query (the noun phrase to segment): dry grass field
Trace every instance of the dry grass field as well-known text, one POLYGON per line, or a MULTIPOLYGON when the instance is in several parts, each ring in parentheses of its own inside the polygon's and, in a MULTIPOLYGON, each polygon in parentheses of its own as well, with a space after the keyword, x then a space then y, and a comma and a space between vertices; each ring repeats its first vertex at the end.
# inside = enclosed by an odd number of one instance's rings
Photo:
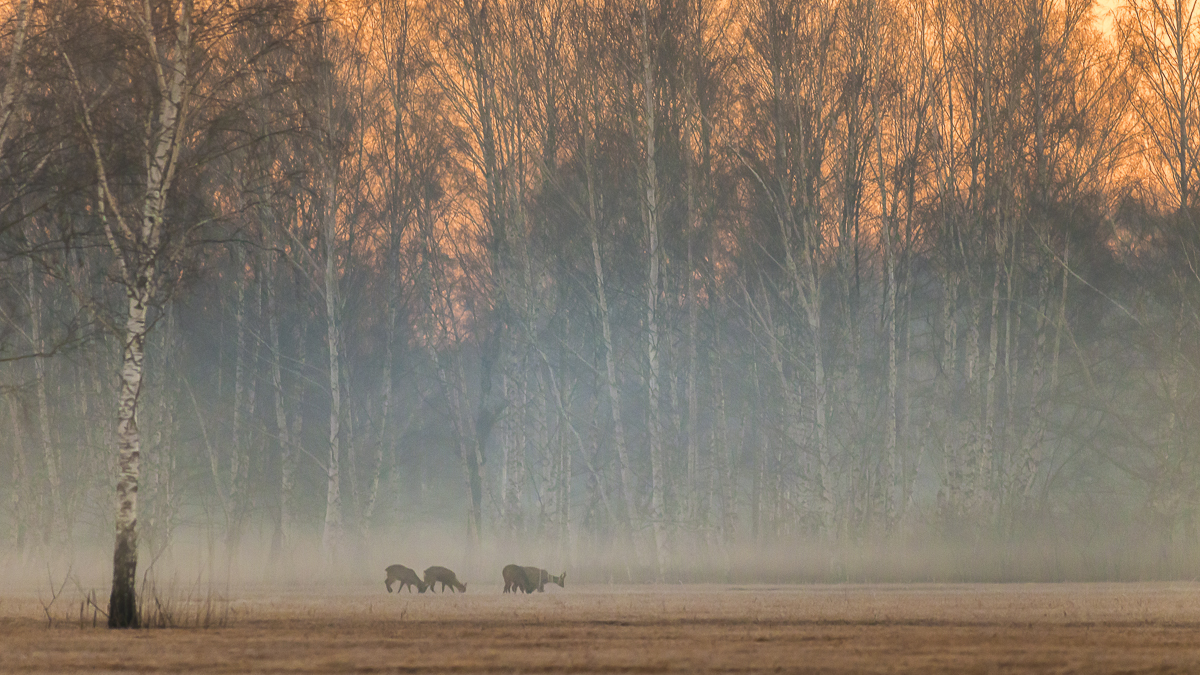
POLYGON ((368 673, 372 672, 475 673, 819 672, 823 673, 1200 672, 1200 583, 1114 584, 714 586, 567 586, 528 596, 501 595, 499 586, 470 585, 467 595, 387 594, 380 583, 373 586, 314 589, 242 587, 214 605, 188 605, 178 598, 169 609, 187 628, 122 631, 92 628, 90 609, 80 623, 80 596, 64 592, 46 612, 47 591, 10 591, 0 594, 0 673, 137 672, 242 673, 368 673), (208 618, 209 628, 194 627, 198 616, 208 618))

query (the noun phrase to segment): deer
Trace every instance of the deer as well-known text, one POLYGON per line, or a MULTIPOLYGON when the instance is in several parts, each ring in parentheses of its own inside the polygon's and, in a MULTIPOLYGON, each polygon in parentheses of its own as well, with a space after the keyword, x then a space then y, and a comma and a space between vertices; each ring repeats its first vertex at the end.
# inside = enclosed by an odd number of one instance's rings
POLYGON ((557 576, 550 575, 547 570, 535 567, 527 566, 523 568, 529 583, 526 588, 526 593, 531 593, 535 587, 538 592, 544 592, 546 583, 554 583, 565 589, 565 571, 557 576))
POLYGON ((431 566, 424 571, 424 582, 428 588, 432 591, 436 583, 441 583, 443 594, 447 586, 451 587, 452 592, 456 591, 466 593, 466 584, 459 581, 454 572, 444 567, 438 566, 431 566))
POLYGON ((510 564, 503 567, 502 574, 505 584, 503 592, 507 593, 511 592, 515 593, 525 591, 528 585, 528 580, 523 567, 514 564, 510 564))
POLYGON ((385 583, 388 592, 392 593, 392 583, 396 581, 400 582, 397 592, 401 591, 407 585, 411 594, 413 586, 417 588, 419 593, 424 593, 427 587, 427 585, 421 581, 414 570, 403 565, 397 564, 386 567, 385 571, 387 575, 385 583))
POLYGON ((512 564, 503 568, 502 573, 505 583, 504 593, 523 591, 528 594, 534 591, 544 592, 545 583, 556 583, 561 587, 565 587, 565 572, 557 576, 550 575, 545 569, 529 566, 524 567, 512 564))

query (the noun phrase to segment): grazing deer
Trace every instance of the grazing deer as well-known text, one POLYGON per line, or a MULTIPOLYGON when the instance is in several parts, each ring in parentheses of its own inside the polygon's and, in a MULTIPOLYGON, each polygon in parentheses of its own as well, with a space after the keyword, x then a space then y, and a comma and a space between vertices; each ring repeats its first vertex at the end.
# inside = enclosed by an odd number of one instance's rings
POLYGON ((424 583, 433 591, 436 583, 442 583, 442 591, 443 593, 448 585, 452 591, 466 592, 466 584, 459 582, 454 572, 444 567, 438 566, 431 566, 424 571, 424 583))
POLYGON ((535 590, 544 592, 545 583, 556 583, 561 587, 565 587, 565 572, 557 576, 550 575, 546 570, 531 566, 523 567, 515 565, 508 565, 502 571, 505 582, 504 592, 514 592, 523 591, 530 594, 535 590))
POLYGON ((407 584, 411 593, 412 587, 416 587, 419 593, 424 593, 427 587, 425 583, 423 583, 414 570, 402 565, 396 564, 386 568, 387 577, 385 581, 385 586, 390 594, 392 591, 392 583, 396 581, 400 582, 397 592, 403 589, 407 584))
POLYGON ((529 585, 528 579, 525 573, 525 568, 514 564, 510 564, 503 567, 502 574, 505 584, 503 593, 507 593, 511 592, 515 593, 523 591, 528 592, 527 589, 529 585))

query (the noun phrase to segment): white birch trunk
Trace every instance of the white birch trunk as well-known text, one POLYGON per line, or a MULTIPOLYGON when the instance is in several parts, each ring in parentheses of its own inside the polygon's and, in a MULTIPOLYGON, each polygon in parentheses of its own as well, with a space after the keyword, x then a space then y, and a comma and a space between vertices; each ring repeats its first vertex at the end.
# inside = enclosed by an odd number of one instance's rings
POLYGON ((506 523, 510 536, 518 541, 524 536, 523 507, 523 490, 526 479, 526 457, 527 431, 524 423, 528 405, 527 385, 525 379, 525 373, 520 373, 519 380, 508 377, 504 378, 505 398, 510 402, 510 413, 504 420, 505 438, 505 459, 503 483, 504 488, 503 499, 506 523))
POLYGON ((22 500, 29 496, 28 478, 29 474, 21 424, 20 406, 14 392, 6 395, 9 406, 13 455, 11 474, 13 488, 9 496, 9 503, 13 516, 13 529, 10 541, 14 551, 20 555, 24 553, 25 549, 29 515, 28 510, 22 500))
MULTIPOLYGON (((935 394, 948 411, 951 406, 951 379, 957 373, 957 342, 958 338, 956 306, 958 283, 952 272, 945 270, 942 281, 941 329, 940 372, 935 381, 935 394)), ((951 413, 941 416, 942 428, 943 477, 945 481, 945 495, 940 506, 949 516, 958 517, 963 500, 962 485, 961 449, 956 437, 957 421, 951 413)))
POLYGON ((149 284, 131 290, 128 303, 117 418, 117 437, 119 470, 116 500, 117 511, 115 524, 116 540, 114 549, 112 594, 109 607, 109 627, 136 627, 140 625, 135 594, 137 562, 137 504, 140 461, 141 438, 137 423, 137 405, 142 383, 147 310, 148 301, 151 296, 149 284))
POLYGON ((885 527, 890 528, 895 521, 899 510, 899 501, 903 498, 899 489, 900 471, 897 436, 898 422, 898 346, 896 337, 897 299, 895 256, 893 249, 892 224, 890 220, 881 224, 884 235, 886 279, 883 329, 885 336, 887 356, 887 385, 885 419, 885 456, 884 505, 885 527))
MULTIPOLYGON (((157 537, 151 556, 152 560, 166 550, 171 543, 178 510, 176 483, 176 456, 174 449, 176 430, 174 414, 175 409, 164 380, 159 392, 152 449, 153 455, 148 456, 148 466, 151 470, 151 493, 148 500, 151 507, 149 527, 152 537, 157 537)), ((172 357, 177 346, 175 336, 175 313, 173 308, 167 307, 158 347, 163 357, 152 367, 161 367, 163 372, 170 372, 174 364, 172 357)))
POLYGON ((726 396, 723 384, 724 380, 724 367, 719 322, 714 339, 715 347, 711 364, 711 376, 714 390, 713 395, 716 407, 714 424, 713 461, 713 471, 716 475, 721 506, 721 539, 727 552, 734 541, 736 521, 735 484, 735 458, 729 439, 726 396))
POLYGON ((290 551, 292 534, 291 530, 290 501, 291 484, 294 465, 287 415, 285 410, 281 360, 281 346, 276 292, 274 255, 268 254, 264 259, 267 309, 268 336, 271 355, 271 379, 274 398, 274 408, 281 475, 280 492, 277 506, 278 512, 272 539, 271 554, 273 566, 277 566, 286 552, 290 551))
POLYGON ((981 293, 978 276, 974 275, 967 280, 968 292, 968 321, 964 360, 965 401, 966 405, 965 419, 960 419, 957 424, 966 430, 966 440, 960 450, 963 458, 961 488, 964 493, 965 505, 973 509, 977 506, 979 498, 977 468, 982 450, 982 431, 980 427, 982 416, 980 383, 978 375, 982 336, 981 328, 983 317, 981 293))
POLYGON ((656 577, 661 580, 667 566, 668 544, 666 540, 664 466, 661 423, 659 405, 659 336, 657 304, 659 293, 659 271, 658 192, 656 150, 656 134, 657 106, 655 67, 650 38, 649 8, 644 0, 641 7, 643 74, 643 101, 644 191, 643 214, 647 231, 649 268, 646 288, 647 308, 646 318, 648 367, 646 375, 648 402, 648 426, 651 469, 651 517, 656 557, 656 577))
POLYGON ((247 387, 248 370, 246 363, 247 300, 246 295, 245 260, 241 249, 235 252, 237 267, 235 282, 235 374, 233 404, 231 414, 231 430, 232 436, 229 454, 227 500, 225 505, 226 527, 225 536, 227 575, 232 568, 236 559, 243 521, 246 484, 248 480, 248 438, 243 438, 243 416, 253 418, 253 386, 247 387))
POLYGON ((617 451, 619 484, 622 504, 622 524, 632 541, 636 542, 635 527, 637 512, 633 487, 634 481, 621 414, 622 402, 616 370, 616 358, 603 267, 595 217, 595 205, 594 192, 589 188, 591 215, 589 225, 596 283, 597 301, 605 357, 605 381, 613 427, 613 442, 617 451))
POLYGON ((371 458, 372 463, 361 515, 360 531, 365 543, 369 543, 369 527, 377 504, 380 480, 383 469, 385 444, 390 446, 391 422, 393 402, 393 391, 392 376, 394 368, 394 345, 396 329, 397 313, 395 295, 398 291, 398 276, 393 258, 390 272, 387 314, 384 342, 384 358, 380 418, 378 437, 372 443, 373 450, 371 458))
POLYGON ((817 511, 820 519, 819 526, 826 534, 833 528, 834 506, 832 479, 830 475, 831 458, 827 430, 827 383, 824 363, 821 318, 821 292, 820 277, 816 270, 817 263, 811 256, 816 254, 815 249, 812 254, 805 253, 807 273, 807 285, 810 290, 805 308, 812 346, 813 390, 814 407, 813 432, 817 453, 817 467, 815 485, 818 498, 817 511))
POLYGON ((993 286, 991 296, 989 342, 984 383, 984 395, 982 427, 983 431, 976 470, 977 482, 976 488, 981 507, 988 513, 994 506, 995 488, 994 479, 996 394, 999 338, 998 321, 999 316, 1001 264, 999 255, 997 255, 994 270, 993 286))
POLYGON ((4 149, 9 139, 14 136, 16 125, 15 120, 19 105, 18 95, 22 82, 23 61, 25 41, 28 31, 28 23, 31 12, 31 0, 19 0, 16 9, 16 24, 12 37, 12 46, 9 56, 4 88, 0 91, 0 152, 4 149))
POLYGON ((340 296, 338 292, 336 265, 336 188, 332 179, 327 176, 324 191, 325 204, 322 224, 325 252, 323 279, 327 325, 326 340, 328 353, 330 409, 328 447, 326 462, 327 492, 322 542, 322 548, 326 563, 335 563, 341 547, 343 521, 342 512, 340 465, 341 382, 340 373, 338 314, 340 296))
MULTIPOLYGON (((61 452, 51 433, 50 413, 47 391, 46 358, 37 355, 33 360, 40 437, 49 487, 49 518, 45 535, 48 543, 56 544, 63 535, 62 509, 63 505, 60 473, 61 461, 61 452)), ((44 353, 45 347, 41 332, 41 321, 42 305, 32 258, 26 257, 26 265, 30 319, 30 342, 35 354, 44 353)))
POLYGON ((694 527, 701 524, 703 504, 701 496, 698 419, 699 415, 698 374, 699 361, 697 341, 698 325, 698 306, 696 300, 696 291, 693 277, 694 263, 692 252, 693 246, 692 237, 689 232, 687 248, 688 259, 686 292, 688 305, 686 397, 687 415, 686 439, 687 447, 687 504, 686 517, 694 527))

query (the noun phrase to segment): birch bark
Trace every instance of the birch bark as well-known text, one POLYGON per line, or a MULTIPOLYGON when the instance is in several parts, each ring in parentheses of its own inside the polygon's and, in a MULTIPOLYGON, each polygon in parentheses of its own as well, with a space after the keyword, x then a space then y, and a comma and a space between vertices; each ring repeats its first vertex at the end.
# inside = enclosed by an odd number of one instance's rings
POLYGON ((290 506, 292 473, 295 469, 287 415, 285 410, 281 358, 281 348, 275 274, 276 267, 273 254, 268 254, 264 259, 265 285, 269 346, 271 354, 271 379, 274 402, 274 410, 281 477, 279 498, 276 506, 278 510, 271 546, 271 559, 276 565, 282 561, 284 553, 290 550, 292 533, 290 506))
POLYGON ((22 502, 29 497, 28 475, 29 475, 22 431, 20 405, 14 393, 8 393, 5 397, 8 402, 11 426, 13 454, 11 472, 13 488, 9 496, 9 505, 14 515, 13 529, 10 542, 17 554, 24 554, 26 543, 26 534, 29 528, 29 508, 22 502))
MULTIPOLYGON (((60 470, 61 464, 61 450, 51 434, 50 412, 47 390, 46 357, 37 355, 33 360, 40 437, 49 488, 49 520, 45 535, 49 543, 56 543, 63 534, 62 510, 63 504, 60 470)), ((30 320, 30 343, 35 353, 44 354, 46 349, 41 332, 42 312, 42 300, 33 260, 28 256, 25 260, 26 266, 30 320)))
POLYGON ((324 211, 322 217, 322 233, 324 241, 324 262, 323 285, 325 302, 330 408, 328 447, 326 462, 327 493, 322 542, 322 549, 327 563, 335 563, 342 543, 342 516, 340 458, 341 391, 338 314, 340 303, 338 289, 336 263, 336 180, 327 174, 324 184, 324 211))
POLYGON ((112 588, 107 622, 110 628, 139 627, 136 596, 138 483, 140 475, 141 437, 137 421, 138 402, 142 387, 148 311, 158 294, 157 258, 164 253, 162 242, 166 201, 178 160, 181 140, 186 124, 186 88, 192 51, 192 3, 185 1, 172 9, 176 26, 166 45, 160 44, 148 1, 133 13, 154 66, 157 90, 151 124, 147 125, 145 190, 141 199, 140 224, 135 228, 127 221, 110 186, 106 159, 90 118, 89 105, 69 55, 64 55, 78 99, 80 115, 97 173, 100 216, 113 253, 117 260, 127 304, 118 397, 116 435, 119 471, 117 486, 112 588))
POLYGON ((667 566, 668 544, 666 540, 664 466, 659 381, 660 376, 658 311, 660 259, 658 222, 659 212, 656 145, 657 123, 657 88, 655 72, 656 65, 651 41, 649 7, 644 0, 641 4, 642 108, 643 183, 644 197, 642 204, 643 217, 646 228, 648 251, 648 275, 646 285, 646 337, 647 361, 646 382, 648 401, 648 427, 651 470, 651 518, 656 556, 656 577, 661 580, 667 566))

